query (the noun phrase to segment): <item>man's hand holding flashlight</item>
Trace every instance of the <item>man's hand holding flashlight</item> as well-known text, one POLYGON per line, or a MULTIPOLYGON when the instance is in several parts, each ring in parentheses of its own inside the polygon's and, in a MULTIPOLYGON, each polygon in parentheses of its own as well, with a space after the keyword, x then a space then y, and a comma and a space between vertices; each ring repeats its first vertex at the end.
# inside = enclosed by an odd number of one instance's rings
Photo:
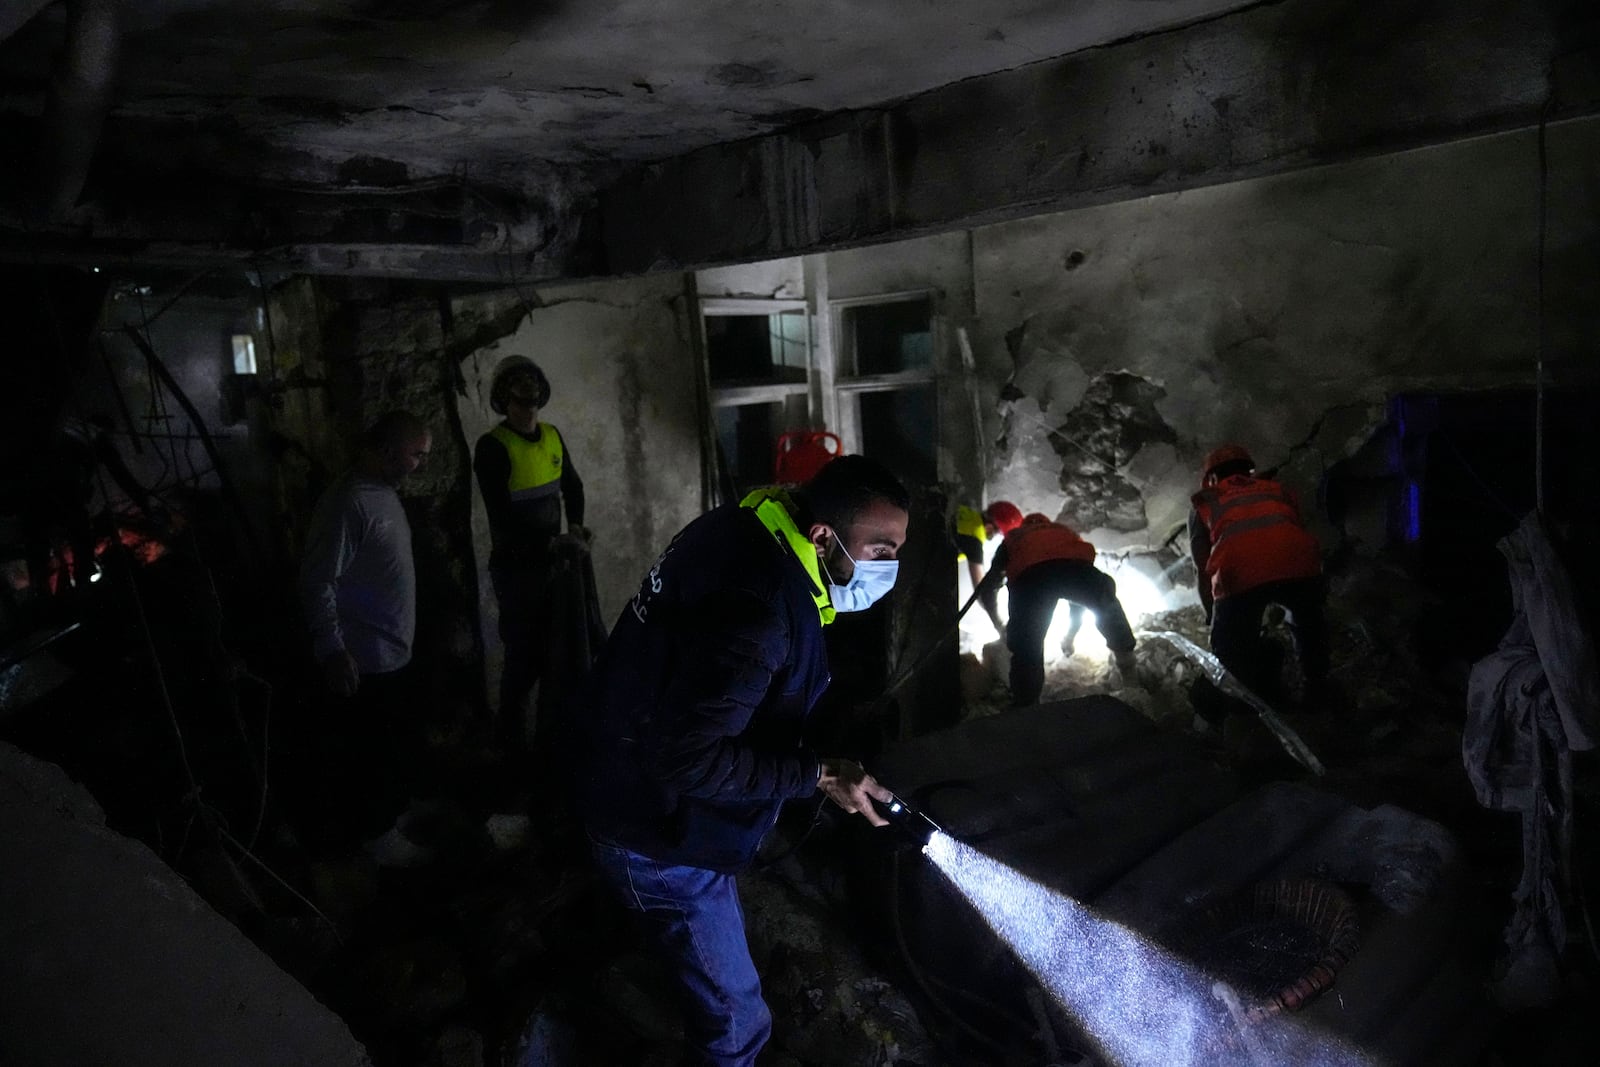
POLYGON ((820 761, 821 771, 817 788, 847 813, 860 813, 874 826, 887 826, 887 821, 877 813, 871 802, 875 799, 887 804, 893 799, 893 794, 873 778, 857 763, 850 760, 829 758, 820 761))

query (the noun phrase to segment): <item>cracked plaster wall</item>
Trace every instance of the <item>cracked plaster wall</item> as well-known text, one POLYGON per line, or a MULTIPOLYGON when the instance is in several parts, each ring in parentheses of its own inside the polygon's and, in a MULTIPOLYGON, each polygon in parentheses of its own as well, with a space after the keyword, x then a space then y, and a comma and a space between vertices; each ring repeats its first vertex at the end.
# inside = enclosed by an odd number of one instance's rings
MULTIPOLYGON (((1250 446, 1263 467, 1286 462, 1283 476, 1311 501, 1326 466, 1356 451, 1383 421, 1385 400, 1398 391, 1467 389, 1531 383, 1537 338, 1535 264, 1538 173, 1534 131, 1523 131, 1341 165, 1035 218, 972 230, 976 329, 974 340, 988 439, 998 445, 987 475, 987 496, 1062 515, 1106 550, 1158 543, 1185 517, 1202 453, 1217 442, 1236 439, 1250 446), (1120 374, 1135 375, 1158 421, 1144 426, 1135 440, 1113 441, 1110 427, 1091 411, 1120 374), (1060 487, 1063 476, 1121 482, 1112 509, 1060 487), (1121 488, 1136 488, 1145 513, 1139 522, 1121 488), (1113 474, 1086 454, 1107 453, 1113 474)), ((1600 329, 1591 296, 1600 280, 1597 255, 1600 122, 1582 120, 1550 130, 1551 215, 1549 273, 1552 352, 1558 357, 1593 351, 1600 329)))
MULTIPOLYGON (((510 332, 468 354, 461 364, 466 393, 456 401, 468 449, 499 420, 487 403, 493 367, 508 354, 524 354, 540 365, 552 383, 551 401, 541 418, 559 427, 585 486, 587 526, 594 532, 593 559, 603 618, 609 628, 643 574, 674 534, 700 512, 700 465, 695 366, 681 275, 660 276, 541 290, 542 305, 519 319, 510 332)), ((481 499, 474 487, 472 503, 472 538, 477 561, 486 671, 492 695, 503 658, 496 631, 496 607, 486 568, 490 541, 481 499)), ((462 315, 495 318, 498 309, 517 308, 516 298, 503 294, 461 302, 462 315)))

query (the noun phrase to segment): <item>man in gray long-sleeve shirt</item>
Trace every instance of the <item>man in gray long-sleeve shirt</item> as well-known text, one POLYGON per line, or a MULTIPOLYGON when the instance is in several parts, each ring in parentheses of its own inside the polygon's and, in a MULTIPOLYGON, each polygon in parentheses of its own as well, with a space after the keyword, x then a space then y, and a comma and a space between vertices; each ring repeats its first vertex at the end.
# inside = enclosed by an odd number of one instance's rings
POLYGON ((318 502, 308 531, 298 586, 315 654, 333 699, 316 729, 338 811, 329 813, 333 822, 345 824, 328 836, 339 839, 382 832, 404 803, 421 753, 421 739, 410 714, 404 669, 410 661, 416 622, 416 586, 410 528, 396 489, 427 458, 432 434, 423 420, 407 412, 390 412, 380 417, 363 435, 356 465, 329 488, 318 502))

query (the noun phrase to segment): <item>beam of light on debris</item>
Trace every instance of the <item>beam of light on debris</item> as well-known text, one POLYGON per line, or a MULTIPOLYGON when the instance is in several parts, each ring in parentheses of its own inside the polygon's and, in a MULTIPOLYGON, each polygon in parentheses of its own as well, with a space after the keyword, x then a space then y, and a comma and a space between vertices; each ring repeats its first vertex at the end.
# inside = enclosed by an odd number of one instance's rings
MULTIPOLYGON (((1169 606, 1166 598, 1149 576, 1122 560, 1107 557, 1096 564, 1116 581, 1117 597, 1131 625, 1137 631, 1148 616, 1165 611, 1169 606)), ((1093 612, 1089 612, 1074 643, 1074 656, 1102 663, 1109 658, 1109 651, 1093 612)), ((1062 642, 1070 627, 1070 611, 1067 603, 1058 603, 1046 634, 1044 649, 1047 664, 1063 659, 1062 642)))
POLYGON ((1123 927, 1100 917, 1084 906, 940 832, 933 835, 924 852, 1099 1048, 1102 1058, 1118 1067, 1208 1067, 1237 1064, 1241 1067, 1370 1067, 1365 1056, 1331 1035, 1316 1033, 1297 1019, 1279 1014, 1248 1022, 1234 991, 1123 927))
MULTIPOLYGON (((1116 581, 1118 599, 1136 632, 1147 617, 1169 610, 1172 605, 1152 578, 1124 560, 1108 558, 1098 565, 1116 581)), ((961 651, 979 654, 985 645, 1000 638, 986 612, 975 606, 961 619, 961 651)), ((1091 613, 1074 641, 1074 655, 1085 660, 1103 662, 1109 659, 1109 651, 1091 613)), ((1061 644, 1070 626, 1070 612, 1066 603, 1058 603, 1044 641, 1046 663, 1054 663, 1064 658, 1061 644)), ((966 565, 961 565, 958 575, 958 595, 962 604, 971 594, 972 588, 966 565)), ((1003 585, 997 593, 997 607, 1003 620, 1009 618, 1009 590, 1003 585)))

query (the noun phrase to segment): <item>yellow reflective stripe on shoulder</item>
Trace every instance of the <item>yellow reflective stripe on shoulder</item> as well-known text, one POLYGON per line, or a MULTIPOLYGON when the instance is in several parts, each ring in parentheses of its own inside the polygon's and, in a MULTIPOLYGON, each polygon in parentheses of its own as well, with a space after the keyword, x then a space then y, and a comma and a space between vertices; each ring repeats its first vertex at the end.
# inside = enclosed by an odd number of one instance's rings
POLYGON ((775 488, 754 490, 741 500, 740 507, 753 510, 758 519, 794 556, 812 581, 812 597, 818 610, 822 626, 830 624, 836 616, 827 587, 820 575, 819 558, 815 547, 797 528, 790 509, 793 505, 787 493, 775 488))
POLYGON ((511 462, 511 468, 506 487, 514 500, 535 499, 558 491, 564 460, 564 447, 558 430, 549 424, 539 423, 541 433, 538 441, 530 441, 502 422, 489 433, 505 447, 511 462))

